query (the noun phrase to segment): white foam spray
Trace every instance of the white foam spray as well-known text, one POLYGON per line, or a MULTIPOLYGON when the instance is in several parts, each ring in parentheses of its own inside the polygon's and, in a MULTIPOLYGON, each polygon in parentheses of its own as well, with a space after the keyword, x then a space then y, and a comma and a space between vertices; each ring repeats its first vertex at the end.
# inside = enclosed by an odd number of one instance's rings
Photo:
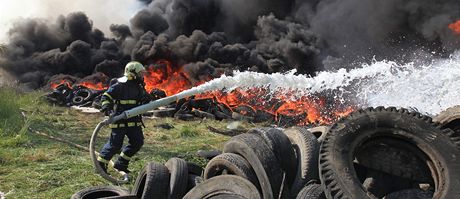
POLYGON ((376 106, 394 106, 399 107, 412 108, 427 114, 434 115, 451 106, 460 104, 460 51, 453 54, 447 59, 434 60, 429 64, 419 64, 411 63, 400 65, 390 61, 381 61, 370 64, 363 64, 362 67, 350 70, 341 69, 334 72, 321 72, 314 77, 302 75, 296 75, 294 71, 282 74, 281 73, 267 74, 252 72, 235 72, 233 76, 224 76, 210 81, 204 84, 186 91, 184 95, 199 93, 212 90, 221 90, 230 91, 236 88, 244 88, 263 87, 268 88, 272 91, 295 90, 298 96, 318 93, 329 90, 334 90, 335 97, 345 102, 354 101, 359 107, 376 106), (342 99, 351 97, 355 99, 342 99))

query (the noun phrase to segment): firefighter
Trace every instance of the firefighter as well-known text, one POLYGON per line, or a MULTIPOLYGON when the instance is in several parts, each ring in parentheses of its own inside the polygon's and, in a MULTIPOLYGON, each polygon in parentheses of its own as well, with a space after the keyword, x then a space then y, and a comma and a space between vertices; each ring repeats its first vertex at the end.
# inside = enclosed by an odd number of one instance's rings
MULTIPOLYGON (((106 173, 108 163, 116 153, 121 153, 114 164, 114 168, 119 171, 129 172, 128 168, 129 162, 132 158, 141 148, 144 142, 144 138, 142 128, 143 125, 141 115, 127 119, 118 121, 113 124, 110 124, 111 134, 107 142, 103 147, 98 158, 99 163, 106 173), (128 144, 122 149, 123 141, 125 136, 128 137, 128 144)), ((142 64, 138 62, 132 61, 126 65, 123 77, 118 79, 118 82, 110 86, 108 90, 103 95, 101 99, 102 105, 101 111, 107 116, 114 114, 117 115, 125 111, 150 101, 150 96, 146 91, 144 87, 144 81, 143 77, 145 70, 142 64)))

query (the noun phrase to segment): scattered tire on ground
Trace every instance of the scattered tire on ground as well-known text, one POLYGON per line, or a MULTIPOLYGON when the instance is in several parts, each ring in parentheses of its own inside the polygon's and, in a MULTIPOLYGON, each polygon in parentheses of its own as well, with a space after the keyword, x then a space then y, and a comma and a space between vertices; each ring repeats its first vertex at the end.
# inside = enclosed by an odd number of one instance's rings
POLYGON ((164 108, 166 109, 162 109, 154 110, 152 111, 153 115, 157 117, 173 117, 176 111, 175 108, 164 108))
POLYGON ((326 136, 321 146, 320 155, 320 176, 327 198, 374 198, 375 196, 365 190, 361 184, 353 167, 353 160, 355 156, 355 152, 361 144, 366 142, 384 138, 404 140, 408 145, 417 147, 420 153, 412 154, 417 156, 422 154, 421 159, 425 159, 430 171, 434 183, 430 185, 435 189, 433 198, 457 198, 460 194, 460 162, 456 157, 460 157, 460 150, 459 135, 448 129, 442 129, 436 124, 432 122, 430 117, 403 109, 378 107, 356 111, 336 122, 326 136))
POLYGON ((319 182, 318 159, 319 149, 319 145, 314 135, 310 133, 307 129, 300 127, 295 127, 284 130, 284 132, 290 140, 293 148, 296 154, 297 167, 296 174, 294 181, 291 187, 291 195, 296 196, 297 194, 309 181, 316 180, 319 182))
POLYGON ((127 195, 129 194, 128 190, 125 189, 120 187, 112 186, 97 186, 93 187, 89 187, 81 190, 77 192, 71 196, 71 199, 91 199, 108 197, 117 196, 122 196, 127 195))
POLYGON ((204 179, 207 180, 211 178, 216 176, 228 174, 232 175, 236 175, 246 179, 253 183, 256 187, 260 188, 257 177, 254 171, 248 161, 247 161, 241 156, 237 154, 229 153, 224 153, 217 156, 210 160, 207 165, 204 171, 204 179))
POLYGON ((188 172, 187 163, 185 160, 178 158, 170 158, 165 164, 165 165, 168 169, 170 173, 170 182, 168 198, 172 199, 176 199, 182 198, 185 194, 187 186, 188 178, 188 172))
POLYGON ((223 175, 221 176, 217 176, 203 182, 195 187, 184 196, 183 199, 193 199, 204 198, 202 199, 211 198, 233 198, 256 199, 261 199, 260 194, 256 187, 252 183, 245 179, 241 177, 233 175, 223 175))
POLYGON ((170 179, 170 175, 167 167, 159 163, 149 162, 140 172, 135 182, 134 187, 131 194, 135 194, 138 198, 145 199, 151 198, 160 199, 166 199, 168 196, 169 185, 170 179))

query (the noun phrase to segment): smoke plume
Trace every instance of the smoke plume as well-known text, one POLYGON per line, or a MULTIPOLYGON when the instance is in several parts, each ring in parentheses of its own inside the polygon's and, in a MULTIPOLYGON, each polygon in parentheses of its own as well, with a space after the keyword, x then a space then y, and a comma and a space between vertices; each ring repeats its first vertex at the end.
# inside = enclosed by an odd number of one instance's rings
MULTIPOLYGON (((369 60, 373 58, 405 61, 415 52, 426 52, 435 56, 444 56, 455 50, 460 48, 460 37, 447 27, 460 18, 460 2, 456 0, 398 0, 376 1, 347 0, 153 0, 138 0, 136 5, 143 7, 130 18, 124 22, 115 21, 108 29, 102 32, 84 12, 75 12, 59 17, 53 22, 32 18, 16 21, 8 32, 7 49, 0 59, 0 66, 23 82, 34 88, 44 86, 53 75, 62 74, 83 78, 99 71, 109 77, 116 77, 122 74, 123 66, 131 60, 137 60, 146 65, 153 65, 159 60, 169 60, 175 68, 182 68, 193 81, 201 81, 232 70, 251 70, 267 73, 287 71, 295 68, 300 73, 312 75, 321 70, 343 67, 353 62, 369 60)), ((114 5, 99 6, 98 12, 102 12, 114 5)))

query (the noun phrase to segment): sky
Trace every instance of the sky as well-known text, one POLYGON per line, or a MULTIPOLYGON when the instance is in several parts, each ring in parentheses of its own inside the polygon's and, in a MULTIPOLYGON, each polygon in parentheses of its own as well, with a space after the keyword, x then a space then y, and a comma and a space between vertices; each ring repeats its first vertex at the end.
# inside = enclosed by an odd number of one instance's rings
POLYGON ((110 36, 109 26, 112 24, 129 24, 129 20, 141 7, 140 1, 136 0, 0 0, 0 43, 5 43, 8 39, 7 35, 8 31, 18 19, 25 18, 42 18, 51 22, 54 22, 58 15, 66 15, 72 12, 83 11, 93 22, 93 27, 96 27, 102 30, 106 35, 110 36), (109 6, 106 4, 112 4, 109 6))

